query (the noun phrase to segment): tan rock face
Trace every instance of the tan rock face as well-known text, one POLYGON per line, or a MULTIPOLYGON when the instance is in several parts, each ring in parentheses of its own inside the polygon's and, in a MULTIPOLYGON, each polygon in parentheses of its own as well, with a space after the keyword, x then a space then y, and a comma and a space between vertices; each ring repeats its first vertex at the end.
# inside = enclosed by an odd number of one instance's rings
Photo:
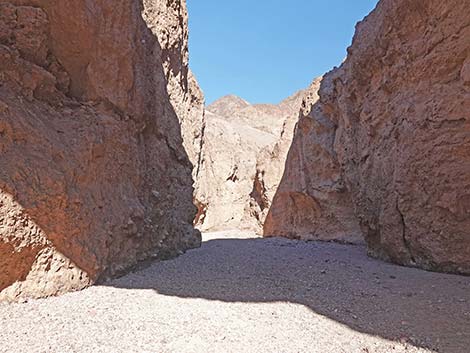
POLYGON ((261 233, 263 223, 280 180, 289 146, 292 138, 294 125, 297 120, 302 93, 300 92, 277 105, 262 104, 252 105, 237 96, 224 97, 207 107, 206 120, 201 159, 196 180, 195 202, 199 210, 195 222, 198 228, 204 231, 213 231, 239 228, 261 233))
POLYGON ((347 191, 341 173, 341 169, 336 160, 334 149, 335 126, 329 119, 325 117, 318 103, 318 90, 323 79, 319 78, 313 82, 303 100, 300 117, 295 129, 295 134, 289 152, 285 166, 285 170, 263 227, 263 236, 283 236, 291 238, 310 240, 334 240, 357 243, 363 240, 357 219, 354 214, 350 195, 347 191))
POLYGON ((331 74, 332 86, 323 92, 322 97, 331 117, 338 125, 336 148, 339 160, 343 167, 372 254, 396 262, 432 269, 470 273, 470 214, 468 205, 470 180, 470 92, 466 76, 470 47, 470 17, 468 1, 434 1, 418 2, 408 1, 382 1, 374 12, 358 28, 348 59, 341 69, 331 74))
MULTIPOLYGON (((302 180, 306 189, 318 191, 319 185, 349 190, 362 230, 372 255, 399 263, 435 270, 470 273, 470 213, 469 209, 470 165, 470 91, 469 86, 470 26, 469 1, 444 1, 382 0, 377 7, 358 27, 347 59, 341 67, 327 74, 321 85, 319 103, 311 105, 311 119, 300 121, 294 144, 289 156, 286 180, 302 180), (316 164, 331 166, 326 174, 319 174, 316 164)), ((338 194, 330 201, 313 203, 304 199, 311 193, 301 193, 302 200, 293 202, 298 209, 312 209, 308 214, 317 215, 324 209, 331 209, 338 215, 343 215, 349 208, 348 200, 343 203, 342 211, 334 211, 339 201, 338 194)), ((305 223, 306 228, 317 229, 318 216, 305 223)))
POLYGON ((121 273, 140 260, 152 257, 163 258, 200 244, 200 234, 191 226, 196 210, 192 202, 191 159, 198 160, 198 144, 193 147, 193 136, 201 135, 202 122, 203 98, 187 66, 187 16, 184 2, 122 1, 117 2, 97 1, 53 2, 42 0, 0 2, 0 267, 0 299, 15 300, 22 298, 53 295, 84 287, 101 279, 121 273))

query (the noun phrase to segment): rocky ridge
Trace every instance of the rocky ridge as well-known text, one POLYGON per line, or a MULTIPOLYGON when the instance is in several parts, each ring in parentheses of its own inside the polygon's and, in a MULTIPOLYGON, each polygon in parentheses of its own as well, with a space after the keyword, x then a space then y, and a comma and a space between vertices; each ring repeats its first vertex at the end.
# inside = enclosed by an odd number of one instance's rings
POLYGON ((299 92, 278 104, 251 104, 236 96, 225 96, 206 108, 206 122, 201 159, 195 185, 195 202, 199 210, 195 223, 200 230, 207 231, 238 229, 250 230, 261 234, 263 223, 280 180, 285 160, 293 133, 294 126, 297 121, 302 92, 299 92))

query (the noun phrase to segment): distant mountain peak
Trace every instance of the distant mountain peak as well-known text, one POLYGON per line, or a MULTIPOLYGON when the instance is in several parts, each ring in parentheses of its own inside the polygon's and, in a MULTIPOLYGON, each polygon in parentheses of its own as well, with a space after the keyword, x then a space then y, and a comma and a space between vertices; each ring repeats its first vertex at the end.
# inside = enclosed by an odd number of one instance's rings
POLYGON ((231 114, 233 111, 241 109, 245 107, 250 106, 250 103, 243 99, 237 96, 232 94, 233 95, 227 95, 220 98, 205 108, 210 112, 219 115, 224 115, 231 114))

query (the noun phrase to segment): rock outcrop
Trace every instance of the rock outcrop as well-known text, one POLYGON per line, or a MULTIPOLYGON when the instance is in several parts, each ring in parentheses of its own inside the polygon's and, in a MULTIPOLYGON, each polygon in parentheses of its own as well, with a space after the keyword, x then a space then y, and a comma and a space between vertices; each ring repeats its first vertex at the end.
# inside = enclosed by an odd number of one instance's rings
MULTIPOLYGON (((311 119, 305 119, 298 125, 294 146, 289 155, 287 182, 294 178, 307 189, 315 190, 319 184, 327 184, 339 190, 348 189, 344 196, 350 195, 359 222, 371 255, 401 264, 442 271, 470 274, 470 35, 470 2, 455 0, 445 1, 381 0, 374 11, 358 26, 346 60, 341 67, 326 75, 321 85, 319 102, 311 105, 311 119), (317 163, 331 166, 332 176, 318 174, 317 163), (308 171, 300 173, 295 168, 308 171)), ((299 194, 301 209, 312 207, 311 215, 318 214, 323 208, 330 209, 339 201, 336 194, 332 202, 327 200, 309 204, 305 200, 312 191, 299 194)), ((304 226, 316 231, 318 217, 313 216, 304 226)), ((279 226, 269 228, 271 232, 278 232, 279 226)), ((349 200, 341 204, 348 209, 349 200)))
MULTIPOLYGON (((300 112, 300 118, 295 128, 295 133, 291 146, 287 146, 288 155, 283 176, 279 186, 273 197, 273 201, 266 218, 263 228, 263 236, 282 236, 296 239, 333 241, 341 241, 351 243, 362 243, 363 239, 359 225, 353 209, 350 194, 346 189, 339 164, 336 159, 334 149, 335 125, 323 113, 318 103, 318 90, 323 78, 319 78, 314 81, 305 95, 300 112)), ((279 166, 267 163, 267 167, 272 170, 265 175, 273 175, 272 169, 279 166)))
POLYGON ((260 233, 265 219, 281 177, 288 150, 291 142, 303 92, 301 91, 277 105, 267 104, 252 105, 237 96, 226 96, 210 105, 206 110, 206 121, 201 158, 196 180, 195 202, 199 210, 194 224, 202 231, 214 231, 232 229, 242 229, 260 233))
POLYGON ((0 299, 13 300, 54 295, 81 288, 105 278, 119 274, 143 259, 169 257, 200 244, 200 234, 191 226, 196 210, 192 202, 192 168, 188 155, 194 161, 199 158, 200 141, 193 144, 193 138, 201 137, 203 98, 188 68, 187 34, 187 15, 184 1, 88 1, 11 0, 0 4, 0 265, 0 299))
POLYGON ((470 59, 470 17, 468 1, 429 1, 423 2, 386 0, 381 2, 375 11, 359 26, 347 60, 343 67, 330 75, 333 85, 323 93, 323 100, 332 118, 338 125, 336 148, 339 160, 343 167, 370 250, 373 255, 408 265, 415 265, 428 269, 470 273, 470 86, 464 75, 470 59))

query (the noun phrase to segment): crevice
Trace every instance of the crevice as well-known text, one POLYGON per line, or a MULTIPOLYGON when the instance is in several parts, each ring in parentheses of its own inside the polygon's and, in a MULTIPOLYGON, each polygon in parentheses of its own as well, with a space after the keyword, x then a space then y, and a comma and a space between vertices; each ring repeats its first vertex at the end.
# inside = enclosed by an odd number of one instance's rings
POLYGON ((237 175, 238 171, 238 166, 235 166, 233 169, 232 173, 231 174, 226 180, 226 181, 230 181, 235 182, 239 180, 239 179, 237 175))
POLYGON ((266 195, 266 188, 263 180, 259 176, 260 172, 257 172, 254 179, 252 192, 250 193, 250 197, 258 204, 262 212, 263 211, 269 207, 269 201, 267 196, 266 195))
MULTIPOLYGON (((205 141, 205 136, 206 124, 204 120, 203 123, 201 130, 201 136, 199 146, 198 161, 196 167, 196 171, 194 177, 195 180, 198 180, 198 178, 203 161, 203 153, 205 141)), ((203 114, 205 117, 205 110, 203 114)))
POLYGON ((399 207, 399 202, 397 197, 396 204, 396 209, 400 218, 400 222, 402 227, 402 234, 401 234, 404 246, 409 255, 410 259, 413 264, 417 264, 410 244, 409 241, 406 236, 406 226, 404 216, 399 207))
POLYGON ((197 208, 197 213, 194 219, 193 223, 195 226, 198 225, 202 225, 204 222, 207 214, 208 204, 206 204, 194 198, 193 202, 194 204, 197 208))

